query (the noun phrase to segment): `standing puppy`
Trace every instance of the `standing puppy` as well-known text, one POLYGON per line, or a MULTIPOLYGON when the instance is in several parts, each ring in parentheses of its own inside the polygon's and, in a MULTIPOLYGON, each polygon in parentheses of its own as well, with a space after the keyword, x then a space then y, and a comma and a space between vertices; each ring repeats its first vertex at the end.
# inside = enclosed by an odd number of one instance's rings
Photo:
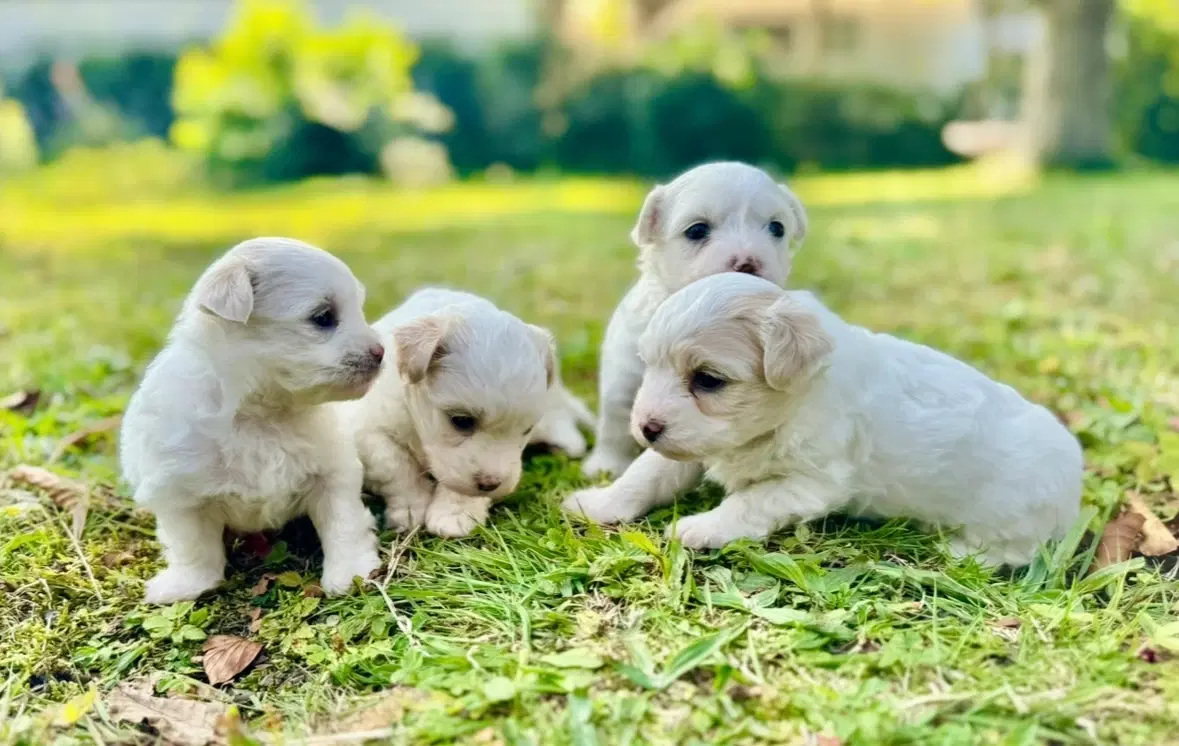
POLYGON ((149 367, 127 410, 121 437, 121 465, 137 502, 153 511, 168 567, 147 583, 146 600, 157 604, 192 599, 217 585, 223 578, 225 559, 223 528, 252 532, 277 528, 298 515, 309 514, 324 549, 323 590, 332 595, 346 592, 355 576, 364 577, 379 566, 373 518, 361 501, 361 463, 328 402, 362 396, 379 372, 384 351, 362 314, 363 289, 345 264, 327 252, 288 238, 258 238, 237 245, 205 271, 188 297, 164 348, 149 367))
POLYGON ((557 366, 550 333, 528 324, 479 297, 463 292, 433 288, 420 290, 374 325, 383 339, 391 343, 396 359, 380 376, 370 392, 362 400, 338 405, 355 435, 368 489, 387 500, 387 523, 403 531, 422 524, 433 534, 449 537, 465 536, 486 520, 492 501, 510 494, 520 481, 522 452, 534 434, 534 428, 552 405, 557 366))
POLYGON ((637 350, 637 340, 646 328, 657 306, 674 292, 700 278, 723 272, 738 272, 758 276, 782 286, 791 270, 792 248, 804 239, 808 225, 804 208, 789 188, 774 182, 765 172, 743 163, 723 162, 703 165, 687 171, 667 185, 656 186, 647 197, 630 237, 640 250, 638 280, 618 306, 610 320, 600 354, 599 413, 595 447, 581 468, 588 477, 602 473, 621 474, 639 452, 629 433, 630 411, 644 371, 637 350))
POLYGON ((1024 400, 1015 390, 936 350, 846 324, 808 293, 788 293, 762 279, 727 273, 698 281, 675 294, 659 308, 639 345, 647 369, 633 409, 632 430, 652 447, 614 484, 573 494, 565 506, 600 522, 629 521, 670 500, 699 477, 702 463, 709 477, 725 486, 728 495, 716 510, 678 520, 674 531, 687 547, 718 547, 741 537, 761 539, 789 523, 817 518, 840 508, 859 515, 908 518, 958 531, 950 547, 957 555, 978 553, 993 564, 1026 565, 1046 539, 1062 537, 1079 515, 1083 464, 1079 444, 1048 410, 1024 400))

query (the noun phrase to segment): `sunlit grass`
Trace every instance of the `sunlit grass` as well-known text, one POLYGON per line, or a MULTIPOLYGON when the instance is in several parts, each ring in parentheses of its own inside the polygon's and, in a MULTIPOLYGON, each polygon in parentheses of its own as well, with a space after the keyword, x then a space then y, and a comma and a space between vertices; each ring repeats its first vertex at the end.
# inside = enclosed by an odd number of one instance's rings
MULTIPOLYGON (((408 544, 385 600, 376 592, 330 601, 304 595, 319 571, 313 533, 301 525, 284 534, 290 551, 269 564, 237 550, 225 588, 190 607, 141 607, 142 582, 159 566, 150 517, 132 512, 118 482, 114 437, 101 433, 68 450, 51 468, 92 485, 96 499, 78 553, 49 501, 0 487, 0 711, 11 714, 0 743, 152 743, 151 737, 91 706, 72 727, 53 726, 62 704, 96 686, 101 698, 118 681, 164 671, 164 684, 200 693, 199 642, 152 636, 162 612, 211 634, 242 634, 264 643, 265 658, 226 690, 255 734, 392 728, 390 743, 561 744, 813 744, 821 733, 847 744, 1165 744, 1179 721, 1179 664, 1159 630, 1179 613, 1173 563, 1136 562, 1094 580, 1078 581, 1093 543, 1078 536, 1078 559, 1046 562, 1010 577, 949 559, 939 538, 900 524, 876 525, 833 518, 784 532, 767 543, 696 554, 663 540, 672 517, 716 502, 715 490, 702 490, 623 532, 570 525, 557 507, 562 496, 582 482, 576 463, 546 454, 531 459, 522 486, 477 537, 457 542, 417 537, 408 544), (294 572, 258 598, 249 592, 264 572, 294 572), (677 681, 665 677, 677 657, 687 672, 677 681), (249 632, 250 610, 262 609, 260 629, 249 632)), ((66 435, 120 411, 195 277, 226 246, 254 234, 293 234, 343 256, 365 283, 374 318, 426 282, 466 287, 557 333, 566 380, 592 401, 598 343, 611 308, 634 277, 635 250, 626 238, 646 186, 635 181, 585 178, 461 184, 406 193, 373 181, 344 179, 232 195, 194 185, 167 152, 84 154, 71 163, 0 187, 0 393, 38 388, 43 402, 31 416, 0 411, 0 468, 47 461, 66 435)), ((1179 401, 1179 222, 1179 176, 1161 173, 1036 180, 1000 169, 965 167, 944 171, 800 176, 789 180, 810 208, 812 229, 791 278, 855 321, 946 349, 1061 413, 1086 446, 1085 501, 1099 521, 1133 488, 1170 521, 1179 507, 1171 486, 1179 401)))

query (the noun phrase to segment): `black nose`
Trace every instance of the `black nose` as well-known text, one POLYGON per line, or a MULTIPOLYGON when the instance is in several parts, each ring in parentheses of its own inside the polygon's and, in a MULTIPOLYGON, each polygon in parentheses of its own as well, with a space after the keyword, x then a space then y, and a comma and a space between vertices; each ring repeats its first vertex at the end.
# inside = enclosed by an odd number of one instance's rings
POLYGON ((641 426, 641 430, 644 437, 649 443, 655 443, 664 430, 664 424, 656 420, 649 420, 641 426))
POLYGON ((732 270, 736 272, 754 275, 758 274, 760 268, 754 260, 747 259, 737 263, 732 270))
POLYGON ((501 486, 502 480, 484 475, 477 475, 475 481, 477 488, 483 492, 492 492, 501 486))

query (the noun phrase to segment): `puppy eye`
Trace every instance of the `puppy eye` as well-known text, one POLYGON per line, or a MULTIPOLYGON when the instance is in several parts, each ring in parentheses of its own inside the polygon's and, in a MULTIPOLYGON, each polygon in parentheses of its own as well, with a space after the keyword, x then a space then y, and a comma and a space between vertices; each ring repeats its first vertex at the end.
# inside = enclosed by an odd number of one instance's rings
POLYGON ((693 391, 708 393, 716 392, 722 389, 727 383, 725 380, 701 370, 694 373, 691 380, 691 387, 693 391))
POLYGON ((461 433, 470 434, 474 432, 478 424, 477 420, 474 416, 463 413, 456 413, 449 416, 450 423, 455 430, 461 433))
POLYGON ((310 323, 319 328, 325 330, 330 330, 335 329, 338 325, 338 318, 335 309, 328 307, 318 311, 308 319, 310 323))
POLYGON ((695 242, 704 241, 709 237, 711 230, 711 226, 705 222, 697 222, 688 227, 684 232, 684 236, 688 239, 695 242))
POLYGON ((785 237, 785 228, 782 222, 775 220, 768 224, 767 229, 772 236, 779 239, 785 237))

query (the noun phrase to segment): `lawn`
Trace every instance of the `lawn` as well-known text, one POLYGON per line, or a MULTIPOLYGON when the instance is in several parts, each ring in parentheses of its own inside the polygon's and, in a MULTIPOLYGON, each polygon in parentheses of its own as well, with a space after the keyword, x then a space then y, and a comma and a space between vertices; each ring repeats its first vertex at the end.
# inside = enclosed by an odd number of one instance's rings
MULTIPOLYGON (((235 196, 200 191, 163 165, 136 181, 133 160, 93 156, 0 188, 0 392, 40 391, 37 408, 0 412, 0 470, 31 463, 89 485, 92 503, 80 541, 71 540, 69 515, 39 491, 0 482, 0 743, 155 743, 151 730, 112 718, 111 693, 120 683, 150 681, 158 692, 231 707, 228 727, 238 745, 314 736, 310 743, 361 743, 363 732, 385 743, 568 744, 1156 744, 1179 743, 1179 628, 1175 557, 1137 558, 1087 577, 1097 539, 1081 532, 1024 572, 1000 573, 948 558, 942 541, 899 523, 869 524, 836 517, 787 530, 767 542, 694 553, 662 538, 674 515, 713 505, 720 495, 706 488, 622 531, 571 523, 557 508, 563 495, 583 483, 575 461, 533 454, 520 489, 476 536, 458 541, 383 533, 388 574, 353 597, 326 600, 315 593, 320 559, 310 527, 294 523, 264 557, 236 544, 227 581, 216 595, 162 609, 140 605, 144 581, 159 567, 151 517, 133 511, 119 481, 114 432, 62 439, 120 412, 193 280, 210 260, 237 240, 256 234, 291 234, 317 243, 343 257, 368 287, 368 311, 374 319, 422 283, 445 283, 474 290, 557 333, 567 383, 592 401, 597 348, 608 314, 634 275, 634 252, 626 237, 645 187, 635 182, 585 179, 462 184, 410 195, 365 181, 322 182, 235 196), (198 656, 211 635, 240 635, 263 645, 254 665, 229 684, 209 687, 198 656)), ((1086 445, 1086 495, 1095 535, 1129 490, 1136 490, 1167 521, 1179 510, 1168 479, 1179 478, 1179 175, 1144 173, 1037 181, 972 168, 937 172, 804 176, 792 182, 810 210, 813 233, 798 257, 791 284, 813 289, 849 319, 952 352, 1060 413, 1086 445)))

